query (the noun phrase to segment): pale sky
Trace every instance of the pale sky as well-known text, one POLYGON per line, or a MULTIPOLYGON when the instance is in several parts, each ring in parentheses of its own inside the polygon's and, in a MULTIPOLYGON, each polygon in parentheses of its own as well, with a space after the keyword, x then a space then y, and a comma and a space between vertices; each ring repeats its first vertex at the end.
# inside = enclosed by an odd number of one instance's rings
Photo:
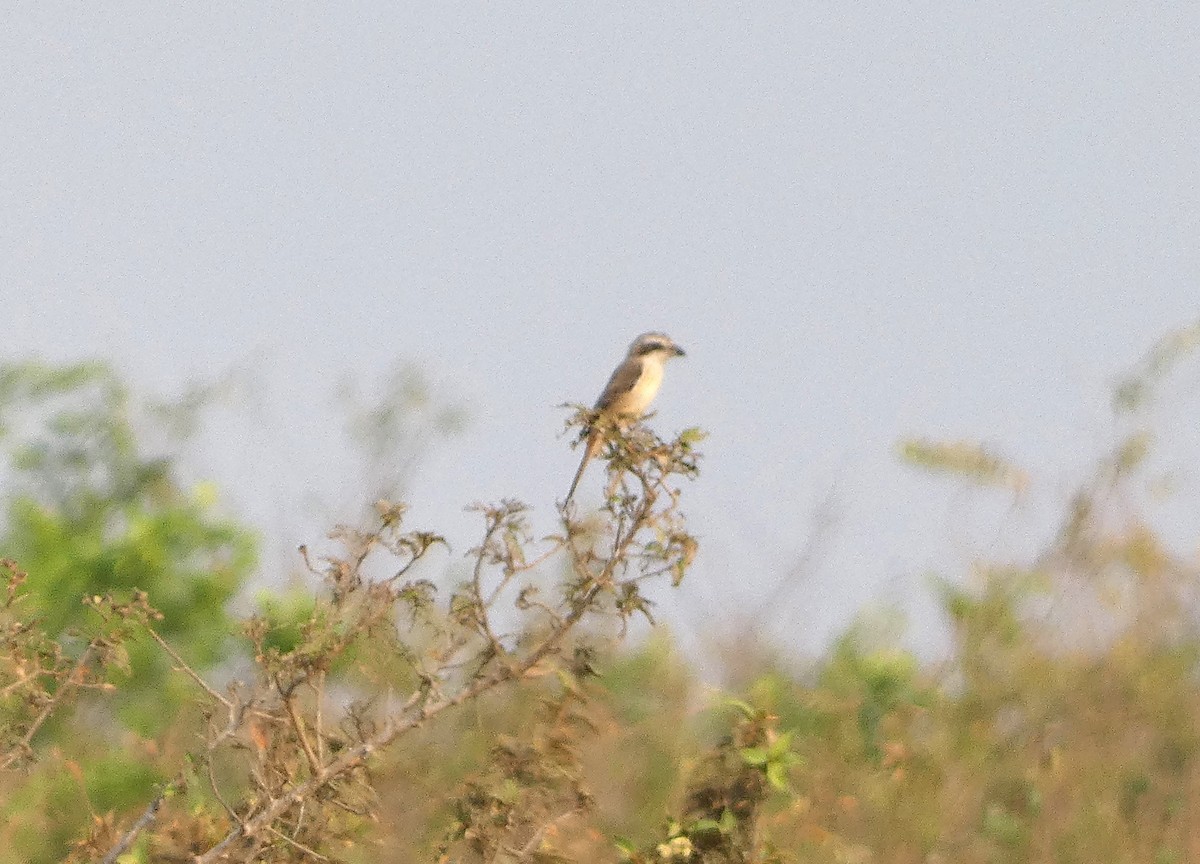
MULTIPOLYGON (((0 306, 5 314, 3 357, 110 358, 139 385, 165 392, 249 364, 262 384, 256 407, 216 418, 192 470, 221 484, 229 507, 267 530, 268 570, 284 550, 320 534, 332 509, 357 503, 330 393, 345 373, 370 383, 400 359, 415 362, 470 415, 466 433, 434 447, 411 484, 412 524, 448 532, 459 554, 475 542, 465 503, 513 495, 535 504, 535 527, 546 533, 578 458, 559 435, 563 401, 591 403, 633 335, 666 329, 689 353, 670 368, 653 423, 664 435, 695 424, 710 430, 702 476, 684 498, 702 553, 681 593, 659 592, 662 618, 684 634, 738 631, 738 617, 795 566, 813 529, 813 514, 832 493, 835 523, 819 558, 770 626, 785 645, 818 649, 865 604, 899 602, 910 610, 911 642, 927 645, 938 626, 926 598, 929 571, 960 577, 973 558, 1027 553, 1053 526, 1054 508, 1114 437, 1107 388, 1156 338, 1200 314, 1200 7, 1185 3, 476 3, 13 3, 0 28, 0 306), (1039 478, 1024 503, 997 494, 976 499, 898 464, 894 444, 905 434, 982 440, 1000 447, 1039 478)), ((1177 465, 1195 464, 1195 387, 1175 412, 1177 465)))

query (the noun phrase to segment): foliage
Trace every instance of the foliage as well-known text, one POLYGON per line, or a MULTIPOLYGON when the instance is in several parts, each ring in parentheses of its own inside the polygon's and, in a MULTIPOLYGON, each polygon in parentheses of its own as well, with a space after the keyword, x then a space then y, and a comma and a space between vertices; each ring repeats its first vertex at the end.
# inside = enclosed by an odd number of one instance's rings
MULTIPOLYGON (((651 580, 678 583, 695 552, 674 480, 696 474, 695 434, 661 441, 644 427, 610 431, 607 496, 600 512, 581 518, 567 505, 552 536, 534 540, 528 507, 513 500, 477 506, 481 538, 449 581, 432 572, 445 543, 436 533, 411 530, 403 505, 380 500, 371 527, 336 529, 331 550, 303 552, 319 588, 263 593, 259 615, 244 623, 243 643, 224 633, 224 654, 205 655, 171 616, 140 583, 80 592, 91 601, 67 621, 45 613, 29 562, 4 561, 7 590, 0 612, 0 708, 3 712, 0 845, 14 861, 201 862, 229 861, 660 862, 795 864, 802 862, 1180 862, 1200 856, 1195 791, 1200 785, 1200 645, 1194 552, 1178 552, 1156 527, 1149 507, 1154 436, 1140 413, 1195 341, 1190 330, 1171 335, 1117 385, 1122 436, 1067 498, 1054 537, 1034 556, 983 561, 934 583, 949 635, 947 655, 934 663, 900 648, 897 632, 875 617, 860 620, 818 658, 757 657, 748 638, 734 670, 756 669, 735 694, 701 694, 693 671, 661 630, 635 648, 618 648, 628 620, 654 613, 643 587, 651 580), (166 669, 157 686, 186 706, 169 726, 138 735, 110 710, 137 684, 118 672, 145 650, 166 669), (209 656, 229 658, 239 680, 218 687, 232 672, 207 665, 209 656)), ((920 438, 901 450, 915 466, 1023 497, 1037 479, 987 446, 920 438)), ((68 485, 120 498, 84 457, 68 485)), ((54 501, 33 475, 18 473, 26 500, 54 501)), ((212 562, 190 571, 169 555, 161 567, 186 579, 220 567, 212 562)), ((144 494, 131 500, 148 511, 173 501, 144 494)), ((173 551, 204 546, 202 532, 189 534, 173 551)))
MULTIPOLYGON (((179 414, 197 410, 191 402, 173 413, 166 404, 138 405, 111 368, 96 363, 52 368, 29 363, 0 368, 0 425, 10 457, 9 486, 0 550, 32 574, 23 608, 55 639, 84 624, 89 614, 83 600, 104 595, 127 601, 139 590, 150 593, 162 618, 159 627, 197 667, 208 667, 228 656, 235 628, 224 608, 254 566, 255 544, 251 533, 216 513, 210 488, 182 489, 167 456, 146 453, 142 442, 155 418, 172 417, 178 427, 179 414)), ((180 704, 163 704, 162 697, 170 693, 167 664, 158 650, 135 642, 128 645, 130 673, 121 690, 125 720, 150 733, 180 704)), ((173 438, 168 428, 157 428, 166 448, 173 438)))
MULTIPOLYGON (((131 855, 150 860, 289 860, 337 855, 361 848, 379 804, 371 767, 402 738, 412 737, 453 708, 485 699, 506 685, 535 688, 548 675, 564 682, 555 724, 574 716, 575 682, 591 674, 592 653, 583 623, 611 617, 623 629, 632 615, 650 615, 642 585, 662 577, 678 583, 695 548, 678 510, 678 491, 666 483, 672 474, 694 472, 691 442, 666 443, 640 428, 615 436, 610 449, 614 490, 599 520, 585 528, 564 510, 561 533, 536 542, 530 536, 525 505, 512 501, 473 506, 484 522, 481 543, 469 551, 469 576, 444 593, 414 571, 443 540, 432 532, 406 530, 404 506, 380 500, 371 529, 339 528, 330 536, 341 548, 320 557, 301 550, 322 587, 307 601, 294 595, 264 605, 267 615, 245 622, 253 674, 220 690, 203 674, 209 657, 189 658, 179 646, 197 631, 180 632, 137 586, 89 573, 87 583, 116 590, 94 595, 94 614, 75 629, 113 630, 117 636, 94 636, 77 667, 58 657, 58 639, 80 638, 47 628, 22 575, 13 567, 12 607, 30 607, 36 617, 12 623, 15 644, 6 671, 16 692, 28 676, 22 658, 42 657, 41 691, 25 700, 28 731, 13 742, 14 759, 37 757, 49 777, 54 761, 76 780, 93 819, 71 855, 75 861, 131 855), (144 758, 80 744, 91 765, 106 764, 117 781, 101 803, 90 800, 100 778, 87 776, 75 754, 54 748, 39 754, 30 744, 36 728, 54 714, 65 724, 83 722, 85 704, 67 698, 86 684, 107 676, 135 650, 151 649, 163 665, 177 669, 170 686, 190 685, 196 706, 156 740, 144 739, 144 758), (554 557, 565 564, 567 577, 548 591, 537 569, 554 557), (130 808, 128 790, 140 782, 144 809, 119 820, 114 812, 130 808), (145 767, 140 776, 112 768, 145 767)), ((83 441, 39 443, 41 457, 22 464, 42 471, 69 464, 90 474, 53 502, 75 523, 57 539, 97 541, 87 530, 111 510, 121 514, 101 532, 105 541, 142 522, 148 509, 175 501, 167 469, 145 472, 163 497, 152 497, 122 469, 144 467, 124 415, 126 394, 100 369, 101 396, 90 412, 83 441), (84 454, 72 463, 71 447, 84 454)), ((513 738, 511 748, 491 747, 499 772, 535 772, 527 795, 494 797, 478 782, 465 800, 509 804, 512 825, 532 824, 531 808, 560 769, 539 774, 538 752, 513 738)), ((160 578, 206 553, 207 534, 183 535, 153 569, 160 578)), ((470 821, 468 806, 458 839, 479 845, 483 822, 470 821)), ((538 741, 570 751, 569 738, 550 732, 538 741)), ((569 797, 582 809, 588 796, 568 783, 569 797)), ((44 857, 59 841, 39 850, 25 837, 26 851, 44 857)), ((16 538, 28 542, 30 525, 19 521, 16 538)), ((52 576, 46 556, 29 555, 52 576)), ((204 572, 220 571, 220 563, 208 561, 204 572)), ((97 382, 84 375, 71 385, 97 382)))
POLYGON ((136 400, 109 366, 90 362, 55 368, 31 362, 0 367, 0 442, 8 456, 0 550, 9 560, 0 714, 6 767, 29 771, 29 780, 2 803, 6 827, 0 841, 0 860, 60 859, 89 816, 136 805, 149 785, 165 779, 147 750, 168 744, 181 730, 175 720, 188 699, 187 684, 171 672, 172 661, 135 621, 150 621, 198 669, 208 669, 229 658, 236 641, 236 627, 225 607, 254 567, 255 543, 249 532, 219 514, 210 488, 182 489, 171 454, 205 399, 199 390, 173 405, 136 400), (132 736, 134 753, 117 755, 122 736, 132 736))

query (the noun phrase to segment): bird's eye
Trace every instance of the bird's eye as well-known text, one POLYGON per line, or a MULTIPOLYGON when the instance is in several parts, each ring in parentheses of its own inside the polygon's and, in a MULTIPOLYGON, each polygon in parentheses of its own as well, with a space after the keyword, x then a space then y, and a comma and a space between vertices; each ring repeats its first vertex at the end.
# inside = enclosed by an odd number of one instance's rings
POLYGON ((651 342, 644 345, 640 348, 638 353, 642 355, 654 352, 654 351, 663 350, 666 346, 660 342, 651 342))

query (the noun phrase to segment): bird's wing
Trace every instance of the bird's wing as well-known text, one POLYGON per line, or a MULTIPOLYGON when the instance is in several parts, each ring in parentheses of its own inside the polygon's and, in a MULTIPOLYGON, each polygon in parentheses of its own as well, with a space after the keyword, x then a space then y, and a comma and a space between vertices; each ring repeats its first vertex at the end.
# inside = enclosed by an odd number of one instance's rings
POLYGON ((615 401, 634 388, 642 374, 642 358, 633 357, 623 362, 613 373, 596 403, 594 411, 605 411, 611 408, 615 401))

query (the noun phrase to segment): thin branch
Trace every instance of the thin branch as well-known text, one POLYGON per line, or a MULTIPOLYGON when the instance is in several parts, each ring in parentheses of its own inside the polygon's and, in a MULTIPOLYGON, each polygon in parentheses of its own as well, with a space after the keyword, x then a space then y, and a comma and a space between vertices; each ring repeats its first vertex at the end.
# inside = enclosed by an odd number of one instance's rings
POLYGON ((217 691, 185 661, 171 645, 148 623, 144 625, 148 633, 171 658, 177 665, 177 669, 184 672, 213 698, 228 708, 232 708, 231 702, 217 691))
POLYGON ((24 755, 31 752, 31 742, 40 728, 49 718, 55 709, 65 698, 67 694, 79 686, 77 678, 96 654, 96 642, 92 641, 87 647, 57 691, 46 703, 25 734, 0 765, 0 770, 7 769, 24 755))
POLYGON ((390 744, 401 735, 420 727, 428 720, 448 709, 466 702, 507 681, 519 679, 556 648, 574 625, 582 618, 600 587, 594 584, 585 596, 535 650, 512 669, 502 668, 489 677, 477 680, 454 696, 424 707, 418 715, 398 724, 394 717, 374 736, 344 751, 337 759, 323 766, 314 775, 274 800, 257 814, 234 827, 219 843, 195 858, 194 864, 215 864, 232 844, 245 837, 253 837, 265 830, 289 808, 337 778, 363 764, 371 755, 390 744))
POLYGON ((215 798, 225 810, 231 819, 236 822, 240 822, 240 818, 230 805, 225 800, 219 789, 215 775, 215 771, 210 754, 207 764, 207 775, 210 788, 215 798))
MULTIPOLYGON (((270 794, 258 800, 241 819, 235 817, 226 835, 195 859, 193 864, 214 864, 228 854, 243 854, 246 846, 270 845, 277 837, 309 854, 313 852, 282 832, 298 810, 324 790, 338 787, 344 778, 362 768, 379 751, 448 710, 475 699, 503 684, 522 680, 550 656, 560 654, 569 633, 594 608, 600 593, 615 591, 615 574, 628 572, 643 529, 654 523, 656 502, 665 489, 670 499, 667 513, 673 512, 678 498, 653 476, 653 468, 640 463, 630 467, 623 463, 622 494, 609 502, 614 529, 602 555, 580 548, 569 516, 563 511, 567 534, 551 550, 527 566, 536 566, 565 545, 575 572, 564 599, 555 608, 529 599, 523 591, 517 608, 540 610, 549 616, 548 627, 530 649, 506 651, 491 625, 489 610, 526 564, 515 564, 512 548, 497 549, 497 535, 511 525, 511 504, 489 510, 483 541, 475 553, 469 591, 473 595, 474 615, 465 615, 459 639, 452 639, 436 670, 421 676, 422 681, 401 709, 388 711, 379 727, 359 731, 357 743, 325 756, 320 714, 316 720, 318 740, 315 750, 294 701, 286 697, 283 704, 308 762, 308 777, 279 777, 270 794), (441 676, 469 638, 483 637, 485 646, 480 655, 504 656, 506 662, 489 666, 488 657, 469 677, 461 678, 456 692, 443 693, 441 676), (504 574, 485 596, 484 582, 489 565, 503 565, 504 574)), ((373 545, 368 537, 354 555, 337 565, 354 575, 373 545)), ((545 827, 520 852, 523 858, 535 853, 545 827)), ((320 702, 322 683, 310 680, 320 702)))
MULTIPOLYGON (((562 540, 555 537, 555 541, 552 545, 546 552, 532 560, 519 564, 513 564, 511 569, 513 575, 536 568, 546 561, 559 551, 562 546, 562 540)), ((494 592, 492 597, 489 600, 489 604, 495 601, 498 592, 494 592)))
POLYGON ((268 831, 303 853, 317 860, 328 862, 333 860, 325 856, 291 838, 285 834, 272 827, 267 827, 268 831))
POLYGON ((317 683, 314 688, 315 694, 315 731, 318 763, 323 763, 325 756, 323 721, 324 688, 326 673, 322 671, 317 674, 317 683))
POLYGON ((20 677, 4 687, 0 689, 0 698, 6 697, 20 689, 31 681, 35 681, 39 676, 46 675, 51 675, 50 671, 38 668, 40 670, 30 673, 22 673, 20 677))
POLYGON ((550 820, 537 829, 527 843, 519 850, 509 849, 510 854, 515 852, 518 861, 527 861, 539 847, 547 831, 568 817, 578 812, 577 808, 571 808, 550 820))
POLYGON ((166 796, 175 786, 175 780, 162 788, 157 795, 147 806, 141 815, 115 845, 108 852, 101 860, 99 864, 114 864, 117 860, 132 844, 141 832, 151 824, 157 817, 162 804, 166 796))
POLYGON ((490 622, 489 610, 483 599, 482 584, 482 571, 489 544, 503 523, 501 514, 491 514, 483 540, 479 547, 472 573, 472 585, 474 597, 475 617, 483 633, 489 641, 494 655, 500 657, 506 656, 507 652, 493 631, 490 622))
POLYGON ((253 703, 245 703, 238 697, 229 703, 229 715, 226 727, 219 735, 208 744, 205 758, 206 770, 210 788, 215 798, 222 806, 233 821, 240 823, 240 818, 233 808, 227 802, 221 793, 215 775, 213 757, 218 747, 227 739, 234 737, 242 724, 246 713, 253 703))
POLYGON ((311 745, 302 721, 296 707, 294 698, 289 696, 284 698, 284 702, 287 712, 300 743, 309 765, 310 771, 314 774, 319 772, 321 763, 311 745))

